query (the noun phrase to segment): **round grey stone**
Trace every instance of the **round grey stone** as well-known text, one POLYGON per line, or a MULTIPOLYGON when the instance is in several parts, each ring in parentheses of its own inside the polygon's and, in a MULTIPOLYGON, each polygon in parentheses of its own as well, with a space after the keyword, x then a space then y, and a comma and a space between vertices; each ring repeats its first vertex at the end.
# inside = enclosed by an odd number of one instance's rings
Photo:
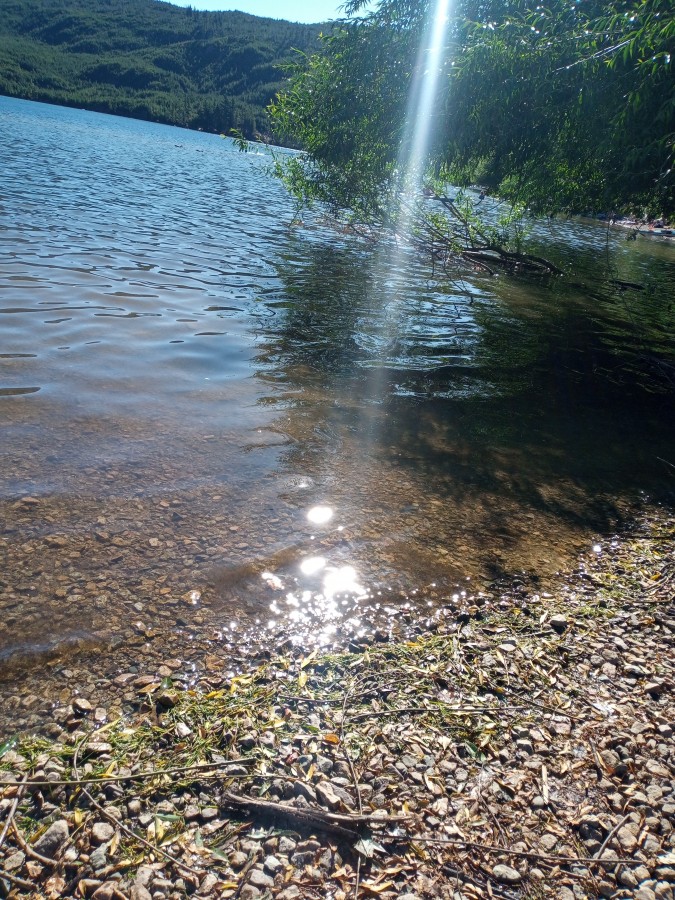
POLYGON ((497 864, 492 871, 495 878, 499 883, 510 885, 517 885, 522 881, 522 877, 518 871, 504 864, 497 864))
POLYGON ((91 833, 91 838, 93 844, 100 845, 106 843, 111 840, 115 832, 113 826, 106 822, 96 822, 92 828, 91 833))

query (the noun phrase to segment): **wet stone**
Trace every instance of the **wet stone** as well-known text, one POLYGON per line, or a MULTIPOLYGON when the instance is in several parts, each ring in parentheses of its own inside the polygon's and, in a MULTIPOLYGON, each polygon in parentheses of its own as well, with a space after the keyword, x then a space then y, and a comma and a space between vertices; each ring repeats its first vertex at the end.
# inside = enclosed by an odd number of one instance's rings
POLYGON ((84 698, 80 697, 75 697, 72 701, 71 705, 73 709, 77 714, 81 715, 85 715, 89 713, 93 710, 93 705, 89 701, 84 698))

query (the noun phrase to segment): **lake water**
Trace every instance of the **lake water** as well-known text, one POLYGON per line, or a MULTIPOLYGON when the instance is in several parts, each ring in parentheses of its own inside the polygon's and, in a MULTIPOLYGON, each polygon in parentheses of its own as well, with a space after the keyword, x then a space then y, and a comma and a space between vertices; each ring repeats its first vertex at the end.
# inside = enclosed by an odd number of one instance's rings
POLYGON ((232 668, 286 631, 307 645, 366 635, 373 629, 396 633, 445 602, 458 604, 504 576, 544 590, 547 578, 610 533, 638 503, 673 499, 675 245, 645 237, 633 242, 592 222, 536 224, 530 247, 562 266, 568 276, 546 282, 484 277, 438 278, 412 250, 374 249, 315 220, 293 226, 293 204, 269 174, 266 153, 240 154, 232 142, 218 136, 0 97, 0 732, 38 726, 79 680, 85 693, 103 693, 120 670, 144 671, 171 655, 198 677, 206 656, 232 668))

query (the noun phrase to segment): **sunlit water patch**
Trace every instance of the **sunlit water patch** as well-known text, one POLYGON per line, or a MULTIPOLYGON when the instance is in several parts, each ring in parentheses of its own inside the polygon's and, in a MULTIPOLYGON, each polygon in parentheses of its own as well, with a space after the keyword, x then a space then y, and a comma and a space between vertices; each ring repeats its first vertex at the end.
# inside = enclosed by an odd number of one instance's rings
POLYGON ((266 172, 266 156, 238 153, 232 142, 217 136, 0 98, 0 419, 0 732, 48 723, 53 703, 66 703, 74 684, 104 695, 122 671, 181 670, 192 685, 205 670, 235 671, 243 659, 289 642, 312 647, 404 636, 436 615, 474 603, 490 580, 513 576, 538 585, 620 520, 632 503, 645 495, 667 497, 672 484, 672 286, 675 274, 673 254, 584 223, 536 224, 536 249, 575 274, 566 279, 536 283, 468 276, 455 283, 437 279, 409 247, 383 275, 371 266, 372 252, 356 240, 321 227, 291 228, 293 205, 266 172), (633 282, 643 289, 619 289, 617 282, 633 282))

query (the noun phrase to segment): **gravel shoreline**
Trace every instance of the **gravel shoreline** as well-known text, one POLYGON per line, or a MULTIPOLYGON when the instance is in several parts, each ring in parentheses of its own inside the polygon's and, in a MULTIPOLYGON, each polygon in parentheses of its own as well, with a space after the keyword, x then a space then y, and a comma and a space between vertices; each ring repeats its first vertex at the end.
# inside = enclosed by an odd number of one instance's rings
POLYGON ((80 696, 56 712, 53 738, 26 738, 0 747, 0 896, 148 900, 192 896, 249 900, 311 898, 556 898, 570 900, 599 897, 673 900, 675 884, 675 602, 674 517, 657 509, 624 535, 604 542, 547 596, 515 585, 493 599, 450 597, 424 634, 396 643, 384 636, 341 653, 304 653, 290 645, 273 659, 232 679, 211 666, 208 692, 186 690, 167 664, 155 675, 119 674, 137 706, 136 714, 107 722, 105 712, 80 696))

